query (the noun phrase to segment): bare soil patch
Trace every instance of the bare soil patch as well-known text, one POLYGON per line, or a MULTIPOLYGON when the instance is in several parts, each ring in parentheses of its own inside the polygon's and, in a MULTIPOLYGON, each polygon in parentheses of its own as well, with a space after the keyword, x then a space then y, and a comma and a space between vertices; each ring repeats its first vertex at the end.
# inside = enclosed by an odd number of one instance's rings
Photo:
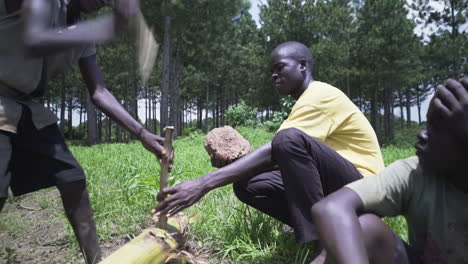
MULTIPOLYGON (((10 197, 0 213, 0 264, 76 264, 74 263, 83 264, 84 262, 73 234, 64 213, 59 193, 56 187, 17 197, 10 197)), ((104 258, 130 240, 128 237, 116 237, 109 241, 101 242, 101 248, 104 258)), ((195 263, 209 263, 213 257, 209 252, 198 247, 196 243, 188 241, 186 245, 185 250, 198 253, 196 259, 195 263)), ((135 234, 139 233, 153 223, 148 216, 148 221, 143 221, 142 226, 135 230, 135 234)))
MULTIPOLYGON (((19 197, 9 198, 5 206, 0 214, 0 264, 13 264, 26 263, 43 264, 84 263, 73 234, 66 228, 70 228, 64 213, 59 194, 56 188, 41 191, 25 195, 19 197)), ((101 248, 105 256, 128 241, 123 238, 117 238, 101 244, 101 248)))

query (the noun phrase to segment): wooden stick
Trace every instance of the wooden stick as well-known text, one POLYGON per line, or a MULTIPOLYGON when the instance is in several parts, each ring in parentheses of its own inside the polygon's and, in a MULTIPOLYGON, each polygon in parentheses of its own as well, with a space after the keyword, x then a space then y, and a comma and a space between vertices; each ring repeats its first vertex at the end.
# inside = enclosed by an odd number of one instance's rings
MULTIPOLYGON (((166 154, 162 159, 161 167, 160 182, 160 191, 161 191, 168 185, 169 167, 169 161, 173 148, 172 144, 174 127, 172 126, 168 126, 164 128, 165 135, 164 148, 165 148, 166 154)), ((159 227, 163 229, 167 229, 167 218, 165 215, 161 215, 159 219, 158 226, 159 227)))

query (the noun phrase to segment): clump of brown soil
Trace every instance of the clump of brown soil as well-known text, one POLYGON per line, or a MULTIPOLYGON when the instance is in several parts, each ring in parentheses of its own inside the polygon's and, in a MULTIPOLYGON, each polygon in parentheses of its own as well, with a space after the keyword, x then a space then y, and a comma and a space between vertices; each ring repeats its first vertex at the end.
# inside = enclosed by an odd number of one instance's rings
POLYGON ((232 161, 236 160, 250 152, 251 146, 249 142, 236 130, 229 126, 225 126, 221 128, 216 128, 212 130, 205 136, 205 140, 204 145, 206 150, 210 156, 221 157, 224 159, 232 161))

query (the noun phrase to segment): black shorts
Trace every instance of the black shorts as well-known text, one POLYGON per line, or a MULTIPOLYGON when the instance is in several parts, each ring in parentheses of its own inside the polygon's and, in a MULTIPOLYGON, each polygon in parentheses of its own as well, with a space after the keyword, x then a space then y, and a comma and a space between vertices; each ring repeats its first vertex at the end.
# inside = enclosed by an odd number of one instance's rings
POLYGON ((73 156, 66 145, 63 135, 56 124, 51 125, 39 130, 36 129, 32 122, 30 109, 23 107, 23 113, 18 125, 17 134, 3 131, 0 131, 0 198, 4 198, 8 196, 8 189, 9 185, 15 196, 24 194, 53 186, 83 180, 86 178, 82 168, 73 156))

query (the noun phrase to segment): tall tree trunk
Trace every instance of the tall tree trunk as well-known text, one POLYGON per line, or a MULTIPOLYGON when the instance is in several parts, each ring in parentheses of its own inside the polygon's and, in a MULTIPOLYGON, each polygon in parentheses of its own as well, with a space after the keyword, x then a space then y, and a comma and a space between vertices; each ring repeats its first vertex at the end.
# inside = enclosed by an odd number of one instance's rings
POLYGON ((207 131, 216 127, 216 96, 215 99, 212 104, 212 110, 211 108, 212 113, 211 126, 207 131))
POLYGON ((115 133, 116 141, 117 142, 121 142, 122 140, 121 133, 121 129, 119 125, 116 125, 115 133))
POLYGON ((157 101, 156 96, 154 93, 153 104, 153 113, 154 129, 154 133, 156 134, 158 130, 157 123, 158 123, 157 120, 156 115, 157 117, 157 112, 156 114, 157 108, 157 101))
POLYGON ((346 88, 347 94, 350 99, 352 98, 351 93, 350 80, 349 76, 349 72, 347 72, 346 75, 346 88))
POLYGON ((407 127, 410 128, 411 128, 411 90, 410 88, 406 88, 405 90, 406 104, 406 111, 407 127))
POLYGON ((88 126, 87 135, 87 145, 89 146, 94 145, 99 143, 98 139, 97 124, 97 116, 95 107, 91 101, 88 91, 87 94, 87 122, 88 126))
MULTIPOLYGON (((155 99, 153 97, 153 92, 151 91, 149 91, 149 100, 148 104, 149 108, 148 110, 149 122, 154 119, 155 122, 156 117, 157 116, 153 115, 153 106, 155 103, 155 99)), ((148 129, 152 130, 151 129, 151 123, 148 124, 148 129)), ((151 132, 157 133, 157 131, 155 130, 151 132)))
MULTIPOLYGON (((136 58, 136 48, 134 43, 128 38, 128 45, 129 49, 131 52, 131 63, 129 63, 131 76, 131 82, 130 80, 131 85, 131 91, 126 98, 126 100, 128 103, 127 111, 138 121, 139 120, 138 113, 138 96, 137 69, 136 60, 133 58, 136 58)), ((135 134, 129 133, 129 139, 131 140, 135 140, 136 138, 135 134)), ((127 90, 130 86, 128 86, 127 84, 127 90)))
POLYGON ((386 139, 391 140, 393 140, 394 136, 393 121, 393 93, 392 88, 388 87, 384 87, 384 127, 385 135, 386 139))
POLYGON ((459 33, 457 22, 457 19, 455 15, 455 6, 453 5, 456 5, 458 1, 450 0, 452 1, 447 1, 449 2, 451 15, 450 16, 450 26, 452 27, 451 34, 451 43, 452 49, 451 47, 452 52, 450 52, 450 53, 452 57, 452 64, 454 68, 452 78, 457 79, 460 77, 460 52, 458 47, 457 49, 456 40, 459 33))
POLYGON ((171 38, 170 34, 171 26, 171 17, 165 15, 164 22, 164 31, 163 54, 163 75, 161 89, 161 95, 160 118, 160 128, 161 136, 163 133, 163 127, 167 126, 168 118, 169 84, 170 85, 171 57, 171 38))
POLYGON ((182 135, 182 133, 184 126, 183 122, 184 114, 183 103, 181 103, 179 107, 179 109, 178 114, 179 112, 177 123, 177 131, 178 129, 177 133, 178 135, 182 135))
POLYGON ((148 123, 150 119, 150 101, 148 89, 148 85, 145 85, 144 90, 145 88, 145 121, 144 126, 145 124, 145 129, 148 129, 148 123))
POLYGON ((206 106, 204 110, 205 110, 205 124, 203 126, 203 130, 205 133, 208 132, 209 126, 209 122, 208 118, 209 108, 208 104, 206 102, 206 106))
POLYGON ((62 74, 61 77, 62 84, 61 87, 61 97, 60 116, 60 127, 63 134, 65 131, 65 117, 66 99, 66 95, 65 97, 66 91, 66 83, 65 74, 62 74))
POLYGON ((79 118, 79 128, 81 133, 82 131, 82 130, 83 124, 82 126, 83 118, 83 106, 80 102, 79 118))
POLYGON ((107 137, 106 141, 109 142, 111 142, 111 137, 112 127, 112 123, 111 119, 107 116, 107 137))
POLYGON ((200 98, 198 98, 197 101, 197 127, 198 129, 202 129, 202 102, 200 98))
POLYGON ((378 108, 378 125, 379 135, 378 135, 380 139, 383 139, 382 132, 383 116, 381 113, 382 104, 379 101, 378 108))
POLYGON ((83 106, 85 105, 84 96, 86 92, 84 89, 81 89, 80 96, 80 104, 79 121, 79 129, 80 135, 84 135, 84 127, 82 123, 83 121, 83 116, 84 108, 83 106))
POLYGON ((213 128, 218 127, 219 127, 219 116, 220 118, 219 109, 220 104, 219 101, 220 101, 219 97, 220 97, 218 89, 220 88, 218 87, 219 88, 215 90, 215 102, 214 100, 215 105, 213 109, 214 111, 214 121, 213 128))
POLYGON ((416 89, 416 101, 418 112, 418 118, 419 124, 420 126, 422 122, 421 115, 421 108, 420 93, 419 84, 416 89))
POLYGON ((404 103, 403 98, 403 94, 400 88, 398 91, 399 102, 400 114, 400 128, 403 129, 404 127, 404 112, 403 105, 404 103))
POLYGON ((224 126, 225 126, 225 112, 227 107, 227 103, 228 104, 226 99, 223 95, 223 100, 221 112, 221 122, 222 120, 221 125, 224 126))
POLYGON ((378 91, 377 87, 372 87, 371 110, 371 123, 374 129, 379 140, 379 142, 381 138, 380 133, 379 119, 378 102, 378 91))
POLYGON ((73 100, 72 102, 73 97, 70 95, 69 94, 68 103, 68 118, 67 137, 68 139, 72 139, 72 125, 73 107, 73 100))
POLYGON ((98 134, 99 142, 103 141, 102 140, 102 113, 100 109, 98 112, 98 134))
POLYGON ((178 118, 180 114, 180 105, 179 107, 180 99, 180 80, 181 66, 182 68, 181 61, 181 42, 180 38, 176 41, 175 52, 175 60, 173 63, 173 71, 172 78, 173 84, 171 87, 171 103, 169 120, 169 125, 174 125, 176 128, 174 132, 174 138, 181 134, 180 133, 178 118))

